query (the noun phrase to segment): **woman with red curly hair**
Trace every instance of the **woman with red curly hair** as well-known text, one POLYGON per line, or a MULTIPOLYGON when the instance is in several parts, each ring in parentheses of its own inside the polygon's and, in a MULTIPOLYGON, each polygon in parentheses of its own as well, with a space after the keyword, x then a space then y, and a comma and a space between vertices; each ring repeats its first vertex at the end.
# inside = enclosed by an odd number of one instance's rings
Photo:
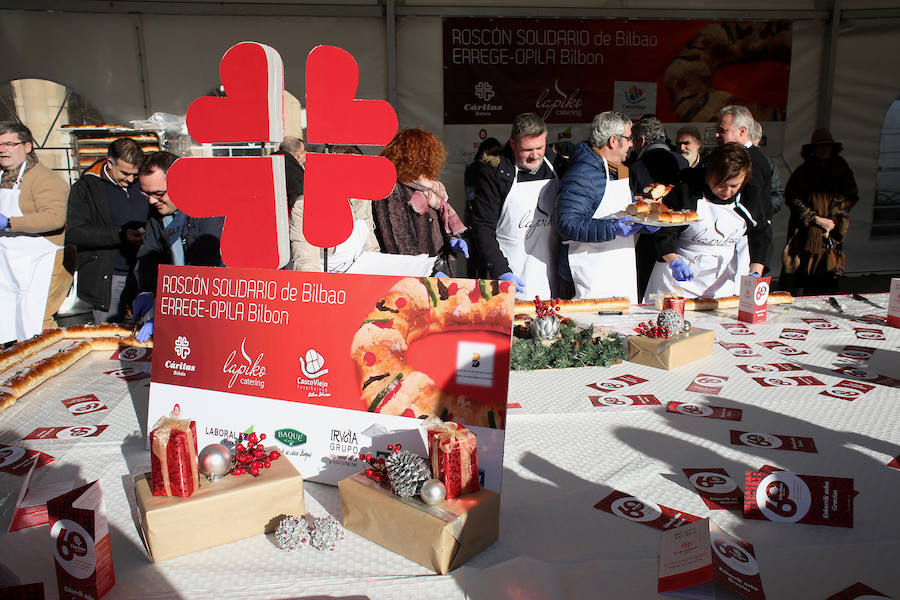
POLYGON ((434 271, 452 275, 449 258, 452 251, 468 256, 468 249, 465 241, 459 236, 466 228, 450 204, 445 187, 439 180, 440 174, 446 163, 446 149, 437 137, 421 128, 401 130, 381 153, 395 164, 398 179, 390 196, 373 203, 372 208, 378 240, 383 253, 409 255, 425 254, 437 257, 434 271))

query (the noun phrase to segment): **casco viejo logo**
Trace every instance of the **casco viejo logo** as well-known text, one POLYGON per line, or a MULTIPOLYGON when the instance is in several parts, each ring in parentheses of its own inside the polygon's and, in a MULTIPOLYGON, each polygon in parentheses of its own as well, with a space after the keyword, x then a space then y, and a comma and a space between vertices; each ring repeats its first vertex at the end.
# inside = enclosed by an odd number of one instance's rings
POLYGON ((292 447, 304 444, 307 442, 307 438, 306 434, 291 428, 283 428, 275 431, 273 435, 277 440, 286 445, 292 447))

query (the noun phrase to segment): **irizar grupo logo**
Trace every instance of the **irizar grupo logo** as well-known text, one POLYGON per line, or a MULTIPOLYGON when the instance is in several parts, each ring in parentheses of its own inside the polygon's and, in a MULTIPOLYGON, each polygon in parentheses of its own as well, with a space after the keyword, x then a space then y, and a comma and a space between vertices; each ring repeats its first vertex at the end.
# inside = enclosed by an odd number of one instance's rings
POLYGON ((274 431, 274 436, 277 440, 286 445, 291 447, 299 445, 305 444, 307 440, 306 434, 291 428, 285 428, 274 431))

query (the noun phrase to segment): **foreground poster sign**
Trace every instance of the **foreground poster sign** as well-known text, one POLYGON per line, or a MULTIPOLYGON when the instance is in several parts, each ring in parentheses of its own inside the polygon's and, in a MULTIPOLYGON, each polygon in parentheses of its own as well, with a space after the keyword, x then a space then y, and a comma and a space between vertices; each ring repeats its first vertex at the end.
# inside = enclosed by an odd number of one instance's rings
POLYGON ((418 430, 421 417, 432 415, 462 423, 478 435, 479 466, 483 469, 484 486, 499 492, 507 398, 509 353, 514 293, 507 282, 195 267, 161 267, 158 282, 148 428, 178 403, 184 415, 197 421, 198 445, 236 440, 248 429, 267 434, 267 441, 292 460, 304 477, 332 484, 363 469, 356 456, 362 451, 377 451, 393 441, 425 454, 418 430))

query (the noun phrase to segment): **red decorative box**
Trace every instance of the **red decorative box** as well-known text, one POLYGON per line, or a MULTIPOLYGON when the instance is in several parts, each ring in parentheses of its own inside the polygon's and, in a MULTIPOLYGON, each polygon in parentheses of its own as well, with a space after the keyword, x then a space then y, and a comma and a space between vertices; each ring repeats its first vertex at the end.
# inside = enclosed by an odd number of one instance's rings
POLYGON ((446 486, 446 499, 453 499, 468 493, 480 490, 477 456, 477 439, 473 433, 457 423, 449 422, 429 426, 427 431, 430 462, 433 476, 446 486))
POLYGON ((151 488, 154 496, 168 496, 189 497, 199 486, 199 476, 196 425, 193 420, 163 417, 156 424, 151 434, 151 488))

